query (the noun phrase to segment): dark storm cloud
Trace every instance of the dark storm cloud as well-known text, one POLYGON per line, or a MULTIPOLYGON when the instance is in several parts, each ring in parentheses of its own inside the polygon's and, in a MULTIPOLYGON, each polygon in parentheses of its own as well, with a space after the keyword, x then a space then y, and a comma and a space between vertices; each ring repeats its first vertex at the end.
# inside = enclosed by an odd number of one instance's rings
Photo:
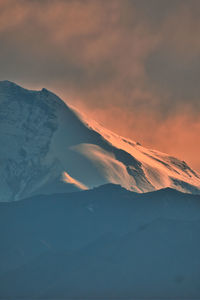
POLYGON ((146 63, 146 69, 149 76, 150 81, 156 82, 157 86, 161 92, 171 91, 173 96, 178 100, 182 99, 183 102, 191 97, 195 103, 199 97, 200 93, 200 56, 195 57, 190 61, 184 61, 172 53, 169 53, 162 49, 150 55, 146 63))
POLYGON ((195 0, 65 0, 42 0, 0 0, 0 79, 8 79, 32 88, 46 87, 56 92, 72 103, 82 108, 95 118, 121 134, 142 140, 149 145, 179 155, 186 139, 191 146, 186 154, 186 158, 192 155, 194 164, 198 164, 194 149, 198 148, 195 142, 188 137, 187 130, 191 129, 198 138, 200 107, 199 103, 200 47, 200 2, 195 0), (173 136, 179 134, 181 140, 174 140, 173 136), (168 134, 168 145, 163 137, 168 134), (169 146, 170 142, 173 146, 172 152, 169 146), (174 126, 179 129, 179 133, 175 131, 174 126), (183 134, 185 131, 185 140, 183 134))

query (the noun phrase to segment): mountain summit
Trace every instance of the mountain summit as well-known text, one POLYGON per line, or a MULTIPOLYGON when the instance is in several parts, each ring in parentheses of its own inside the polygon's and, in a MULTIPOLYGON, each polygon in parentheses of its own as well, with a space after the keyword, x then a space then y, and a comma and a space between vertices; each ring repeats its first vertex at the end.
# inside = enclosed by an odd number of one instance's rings
POLYGON ((95 122, 89 120, 74 110, 53 93, 45 89, 38 91, 27 90, 9 81, 0 81, 0 201, 12 201, 39 194, 47 194, 88 189, 102 184, 111 183, 119 184, 129 190, 137 192, 146 192, 168 187, 174 188, 181 191, 195 193, 200 193, 200 175, 191 169, 185 162, 158 151, 146 149, 134 141, 119 136, 104 128, 95 122))

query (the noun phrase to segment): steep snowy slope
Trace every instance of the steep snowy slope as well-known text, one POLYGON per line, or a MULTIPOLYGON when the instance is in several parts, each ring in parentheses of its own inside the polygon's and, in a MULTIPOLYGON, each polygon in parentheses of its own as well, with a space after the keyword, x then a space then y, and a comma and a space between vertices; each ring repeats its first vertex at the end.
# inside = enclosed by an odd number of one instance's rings
POLYGON ((21 199, 36 194, 72 191, 89 188, 106 183, 112 183, 119 184, 130 190, 138 192, 145 192, 167 187, 175 188, 182 191, 200 193, 200 176, 189 167, 186 163, 175 158, 157 151, 149 150, 128 139, 123 138, 105 129, 96 123, 87 119, 68 106, 59 98, 48 90, 34 91, 27 90, 9 81, 0 81, 0 88, 0 201, 9 201, 21 199))

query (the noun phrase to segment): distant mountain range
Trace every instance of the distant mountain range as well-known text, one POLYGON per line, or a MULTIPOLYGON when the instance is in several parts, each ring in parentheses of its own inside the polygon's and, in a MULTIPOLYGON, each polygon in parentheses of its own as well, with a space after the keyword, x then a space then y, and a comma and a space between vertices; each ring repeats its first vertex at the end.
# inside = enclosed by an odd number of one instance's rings
POLYGON ((27 90, 9 81, 0 81, 0 88, 0 201, 9 201, 18 200, 35 195, 69 192, 87 189, 107 183, 119 184, 129 190, 137 192, 147 192, 169 187, 185 192, 200 193, 200 175, 189 167, 185 162, 158 151, 146 149, 136 142, 119 136, 109 131, 93 121, 89 120, 80 113, 68 106, 61 99, 51 92, 45 89, 38 91, 27 90))
POLYGON ((62 194, 38 196, 16 202, 6 203, 0 203, 0 236, 1 240, 0 255, 0 299, 200 299, 200 196, 182 193, 168 188, 158 191, 139 194, 125 190, 119 186, 109 184, 91 190, 62 194))

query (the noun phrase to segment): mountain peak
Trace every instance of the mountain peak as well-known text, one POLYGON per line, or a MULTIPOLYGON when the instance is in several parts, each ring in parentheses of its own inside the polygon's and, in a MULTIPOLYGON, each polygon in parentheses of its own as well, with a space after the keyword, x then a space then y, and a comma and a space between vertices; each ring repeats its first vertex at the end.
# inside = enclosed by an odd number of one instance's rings
POLYGON ((13 100, 21 102, 25 102, 29 103, 32 102, 36 104, 37 102, 39 106, 43 105, 55 107, 60 106, 66 106, 66 103, 59 98, 59 97, 49 90, 45 88, 43 88, 40 90, 35 90, 27 89, 13 82, 6 80, 2 80, 4 81, 0 81, 0 91, 1 95, 0 100, 4 100, 11 101, 13 100))
POLYGON ((128 192, 128 190, 124 188, 119 184, 108 183, 97 187, 95 187, 91 190, 100 192, 104 193, 106 192, 111 193, 115 193, 128 192))
POLYGON ((7 80, 0 80, 0 85, 16 85, 14 82, 7 80))
POLYGON ((44 88, 43 89, 42 87, 41 92, 46 93, 51 93, 48 89, 44 88))
POLYGON ((0 87, 4 87, 8 88, 15 87, 22 88, 20 86, 13 82, 8 80, 1 80, 0 83, 0 87))

